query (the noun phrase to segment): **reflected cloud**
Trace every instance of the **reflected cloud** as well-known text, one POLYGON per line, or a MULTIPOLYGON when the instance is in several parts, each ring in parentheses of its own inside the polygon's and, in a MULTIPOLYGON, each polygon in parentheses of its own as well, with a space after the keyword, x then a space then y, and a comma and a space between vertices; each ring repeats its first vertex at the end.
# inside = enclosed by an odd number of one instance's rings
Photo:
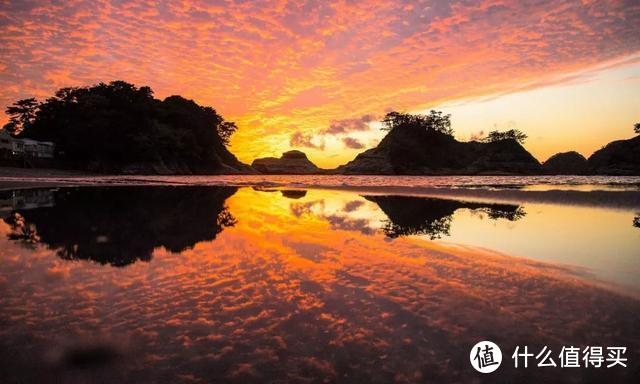
POLYGON ((343 212, 348 213, 354 212, 364 205, 364 201, 354 200, 349 202, 344 205, 343 212))
POLYGON ((312 214, 314 207, 318 206, 322 209, 325 204, 324 200, 316 200, 303 203, 294 203, 290 204, 290 210, 293 215, 298 218, 304 215, 312 214))
POLYGON ((361 233, 366 235, 370 235, 374 233, 375 229, 370 226, 369 220, 363 219, 357 219, 351 218, 347 216, 331 215, 326 215, 321 216, 330 223, 332 229, 346 230, 351 231, 357 231, 361 233))
POLYGON ((360 200, 352 200, 344 203, 341 209, 327 207, 325 200, 315 200, 303 203, 294 203, 290 204, 289 208, 291 212, 295 217, 299 218, 305 215, 312 216, 321 220, 328 222, 332 230, 337 230, 356 231, 366 235, 374 234, 375 229, 371 227, 371 221, 366 218, 362 218, 354 217, 354 213, 364 205, 366 201, 360 200))
POLYGON ((522 207, 516 205, 479 203, 440 199, 415 197, 411 196, 365 196, 365 199, 376 203, 389 219, 384 221, 383 232, 390 238, 414 235, 426 235, 432 240, 441 238, 445 236, 449 236, 454 213, 459 209, 467 209, 477 212, 484 212, 491 220, 505 219, 513 222, 520 219, 527 214, 522 207))
POLYGON ((163 247, 172 252, 181 252, 192 247, 198 242, 212 240, 227 227, 234 226, 238 222, 225 206, 225 200, 234 194, 237 189, 229 187, 130 187, 95 188, 90 187, 50 191, 26 192, 25 200, 29 202, 29 197, 48 195, 46 206, 18 208, 4 221, 12 227, 7 237, 31 245, 41 243, 57 251, 58 256, 66 260, 88 260, 120 267, 139 261, 150 261, 155 248, 163 247))
MULTIPOLYGON (((640 346, 640 301, 627 290, 623 293, 574 267, 501 254, 471 246, 449 245, 414 237, 400 237, 390 242, 382 233, 365 234, 355 229, 337 230, 345 219, 371 223, 414 214, 422 221, 449 216, 460 209, 478 213, 464 216, 479 224, 479 214, 505 221, 521 218, 523 223, 542 217, 539 226, 561 217, 582 223, 586 221, 575 207, 553 212, 554 206, 526 206, 530 213, 523 219, 516 206, 388 196, 359 196, 353 193, 310 189, 300 200, 290 200, 277 193, 265 193, 251 188, 206 190, 201 195, 186 188, 176 188, 179 192, 158 199, 150 189, 144 189, 145 198, 158 202, 157 210, 180 204, 184 210, 174 217, 144 209, 148 222, 143 222, 134 204, 109 205, 119 219, 118 207, 130 209, 130 219, 145 231, 150 222, 165 229, 156 232, 171 237, 170 230, 192 232, 204 218, 204 212, 210 206, 233 214, 235 226, 177 254, 160 247, 153 263, 125 268, 95 268, 89 263, 67 263, 42 247, 26 248, 4 236, 14 228, 0 221, 0 363, 10 377, 21 377, 23 382, 41 382, 43 376, 57 382, 74 382, 80 366, 89 383, 107 377, 109 382, 162 382, 171 376, 177 382, 319 382, 475 382, 479 376, 469 367, 469 348, 480 339, 494 340, 508 357, 517 345, 527 345, 536 352, 547 344, 557 357, 562 345, 625 345, 631 358, 640 346), (51 350, 59 352, 54 366, 46 364, 51 350), (178 226, 169 224, 176 220, 193 220, 178 226), (345 215, 346 205, 360 207, 345 215)), ((634 382, 635 369, 535 370, 535 382, 634 382)), ((629 226, 629 212, 607 217, 608 211, 584 210, 596 218, 596 225, 577 228, 578 233, 589 235, 601 230, 600 223, 627 230, 624 238, 637 244, 636 230, 629 226)), ((67 203, 61 190, 54 192, 55 205, 46 209, 65 206, 74 212, 98 205, 91 194, 86 196, 71 188, 67 203)), ((523 371, 508 364, 500 367, 500 378, 506 382, 523 382, 523 371)), ((39 236, 44 236, 36 221, 29 221, 29 210, 22 210, 26 222, 34 222, 39 236)), ((139 195, 129 192, 136 205, 145 205, 139 195)), ((605 254, 606 265, 612 265, 614 254, 605 254)), ((104 217, 103 222, 123 222, 92 213, 84 214, 104 217)), ((206 225, 220 221, 210 214, 206 225)), ((75 219, 74 215, 64 215, 59 220, 75 219)), ((594 236, 584 236, 583 242, 593 241, 594 236)), ((635 257, 626 267, 638 265, 635 257)), ((609 241, 610 235, 596 241, 609 241)))

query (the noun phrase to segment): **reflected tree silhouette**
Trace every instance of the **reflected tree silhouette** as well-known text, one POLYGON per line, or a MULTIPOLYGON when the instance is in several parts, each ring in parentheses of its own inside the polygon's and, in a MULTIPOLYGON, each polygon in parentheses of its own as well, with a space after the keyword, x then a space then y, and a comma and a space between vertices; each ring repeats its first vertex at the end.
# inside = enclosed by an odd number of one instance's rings
POLYGON ((426 235, 432 240, 441 238, 445 236, 449 236, 454 212, 459 209, 468 209, 486 213, 488 218, 493 220, 504 219, 511 221, 515 221, 522 218, 527 214, 521 206, 506 204, 491 204, 442 199, 414 197, 410 196, 364 196, 364 198, 377 204, 389 219, 384 221, 383 230, 386 236, 392 238, 411 235, 426 235))
POLYGON ((633 226, 639 228, 640 228, 640 214, 636 215, 636 216, 633 221, 633 226))
POLYGON ((119 267, 130 265, 138 260, 150 261, 155 248, 164 247, 172 252, 179 252, 191 248, 198 242, 214 240, 225 228, 235 225, 237 221, 225 205, 225 201, 236 192, 237 188, 229 187, 99 187, 65 188, 53 192, 55 205, 31 209, 17 209, 5 220, 12 228, 8 238, 30 245, 41 243, 57 251, 58 256, 66 260, 87 260, 119 267))
POLYGON ((479 209, 484 211, 490 219, 496 220, 501 219, 505 219, 509 221, 516 221, 526 216, 526 212, 521 206, 501 205, 495 205, 479 209))

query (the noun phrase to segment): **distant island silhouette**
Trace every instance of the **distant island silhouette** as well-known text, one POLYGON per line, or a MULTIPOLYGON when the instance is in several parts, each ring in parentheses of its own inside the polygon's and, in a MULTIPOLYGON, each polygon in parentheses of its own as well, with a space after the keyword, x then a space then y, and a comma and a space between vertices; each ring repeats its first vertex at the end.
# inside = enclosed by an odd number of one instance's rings
POLYGON ((568 152, 558 153, 552 156, 542 164, 543 173, 551 175, 556 174, 564 174, 581 175, 589 173, 589 164, 587 159, 579 153, 575 151, 570 151, 568 152))
POLYGON ((134 187, 89 187, 67 188, 40 193, 38 199, 48 202, 45 206, 29 209, 18 209, 3 220, 12 227, 8 237, 26 245, 43 244, 56 251, 60 258, 68 260, 86 260, 118 267, 126 266, 138 261, 150 261, 155 248, 163 247, 172 252, 181 252, 192 247, 198 242, 214 240, 225 228, 235 225, 236 220, 225 206, 225 201, 238 190, 233 187, 134 187), (43 193, 50 194, 43 200, 43 193))
POLYGON ((514 129, 503 132, 493 130, 484 139, 461 142, 454 138, 449 116, 435 110, 426 115, 388 112, 382 120, 383 129, 389 131, 378 145, 359 154, 351 161, 334 169, 321 169, 311 162, 303 152, 296 150, 287 151, 279 158, 271 157, 255 159, 251 166, 241 163, 227 148, 230 138, 237 129, 235 123, 226 120, 211 107, 203 106, 180 96, 171 96, 161 100, 155 99, 150 87, 138 87, 123 81, 115 81, 87 87, 62 88, 44 102, 31 98, 19 100, 5 110, 10 120, 0 131, 0 165, 73 169, 97 173, 128 174, 239 174, 243 173, 288 174, 411 175, 554 175, 564 174, 593 175, 640 175, 640 125, 634 125, 635 138, 613 141, 586 159, 576 151, 555 154, 542 164, 522 146, 528 135, 514 129))
POLYGON ((310 161, 302 151, 296 150, 292 150, 282 154, 281 158, 268 157, 255 159, 251 165, 256 171, 266 174, 316 174, 324 172, 310 161))

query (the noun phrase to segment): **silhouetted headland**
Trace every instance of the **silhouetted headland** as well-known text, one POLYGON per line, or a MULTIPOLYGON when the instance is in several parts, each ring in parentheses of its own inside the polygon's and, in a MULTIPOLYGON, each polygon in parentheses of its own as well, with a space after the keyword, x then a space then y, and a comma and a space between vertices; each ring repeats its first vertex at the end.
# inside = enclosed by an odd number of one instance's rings
POLYGON ((589 171, 593 174, 606 175, 640 175, 640 135, 630 139, 613 141, 591 155, 588 160, 589 171))
POLYGON ((521 132, 512 131, 515 135, 504 135, 498 132, 483 141, 458 142, 453 136, 449 115, 443 115, 439 112, 432 111, 430 115, 411 115, 394 112, 388 113, 383 121, 384 127, 389 132, 377 146, 360 154, 352 161, 338 168, 336 173, 353 174, 373 174, 434 175, 457 174, 533 174, 540 173, 540 163, 518 143, 524 138, 516 135, 521 132))
POLYGON ((211 107, 203 106, 180 96, 172 96, 159 100, 153 97, 153 91, 148 87, 138 87, 123 81, 114 81, 108 84, 102 83, 90 87, 62 88, 44 102, 38 102, 34 99, 19 100, 6 110, 11 120, 4 126, 0 156, 3 165, 23 165, 27 167, 47 167, 77 169, 91 172, 125 174, 201 174, 254 172, 250 167, 240 162, 227 148, 230 137, 237 128, 235 123, 227 121, 211 107))
POLYGON ((44 102, 31 98, 17 101, 5 110, 10 120, 0 132, 0 166, 47 167, 79 170, 96 173, 127 174, 227 174, 250 173, 277 174, 440 175, 529 175, 552 174, 640 175, 640 135, 631 139, 614 141, 596 152, 587 160, 576 152, 558 153, 542 164, 523 147, 527 135, 515 129, 489 132, 485 138, 464 142, 454 139, 449 116, 435 110, 426 115, 388 112, 382 120, 383 130, 389 131, 378 145, 359 154, 351 161, 332 170, 320 169, 299 150, 286 151, 280 158, 268 157, 255 159, 251 166, 241 163, 227 148, 231 136, 237 129, 236 124, 226 120, 211 107, 203 106, 180 96, 171 96, 161 100, 154 98, 152 89, 145 86, 139 88, 122 80, 87 87, 62 88, 44 102))

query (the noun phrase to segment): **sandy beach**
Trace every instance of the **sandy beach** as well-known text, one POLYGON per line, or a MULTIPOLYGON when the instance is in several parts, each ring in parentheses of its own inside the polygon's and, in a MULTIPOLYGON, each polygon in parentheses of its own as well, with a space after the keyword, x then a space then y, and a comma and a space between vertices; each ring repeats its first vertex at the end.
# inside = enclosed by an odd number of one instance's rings
POLYGON ((33 168, 0 167, 0 189, 31 188, 53 186, 61 184, 60 178, 70 177, 93 176, 89 173, 70 170, 33 168), (51 181, 47 181, 46 178, 51 178, 51 181), (25 180, 15 180, 21 178, 25 180), (4 179, 2 178, 7 178, 10 180, 4 179))
POLYGON ((89 176, 92 174, 85 172, 76 171, 72 170, 50 169, 42 168, 28 168, 6 167, 0 167, 0 177, 50 177, 73 176, 80 176, 84 175, 89 176))
POLYGON ((53 169, 33 169, 0 167, 0 190, 49 187, 78 186, 149 186, 154 185, 177 186, 224 186, 262 188, 319 189, 371 194, 415 196, 460 199, 475 201, 492 202, 566 204, 585 206, 625 209, 640 209, 640 197, 637 177, 567 176, 510 177, 490 176, 394 176, 314 175, 297 176, 287 175, 115 175, 93 174, 78 171, 53 169))

